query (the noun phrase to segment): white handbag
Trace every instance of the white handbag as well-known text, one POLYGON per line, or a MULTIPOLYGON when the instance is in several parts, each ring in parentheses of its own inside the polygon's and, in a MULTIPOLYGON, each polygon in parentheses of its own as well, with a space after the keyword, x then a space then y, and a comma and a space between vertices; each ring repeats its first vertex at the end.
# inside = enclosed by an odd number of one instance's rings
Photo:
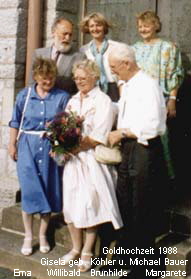
POLYGON ((122 157, 121 153, 120 148, 118 145, 113 147, 110 147, 100 144, 95 147, 95 157, 98 162, 106 164, 118 164, 122 161, 122 157))

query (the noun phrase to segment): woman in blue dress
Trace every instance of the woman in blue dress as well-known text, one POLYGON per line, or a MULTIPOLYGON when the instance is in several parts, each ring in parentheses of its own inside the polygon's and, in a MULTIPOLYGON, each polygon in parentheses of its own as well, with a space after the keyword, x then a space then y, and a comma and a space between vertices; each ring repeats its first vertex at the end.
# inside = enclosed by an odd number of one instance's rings
POLYGON ((25 234, 23 245, 20 252, 25 255, 30 255, 32 252, 32 232, 33 214, 40 213, 40 222, 39 235, 40 251, 43 253, 49 253, 50 247, 46 238, 46 234, 51 212, 58 212, 62 210, 61 176, 59 175, 60 169, 49 155, 49 152, 51 148, 49 140, 43 136, 47 122, 51 121, 56 113, 63 111, 69 99, 69 94, 62 90, 54 87, 57 71, 55 62, 49 59, 37 58, 33 66, 33 76, 36 83, 32 88, 25 88, 18 93, 13 112, 12 118, 9 124, 10 128, 10 134, 9 153, 12 159, 17 161, 17 170, 19 182, 21 187, 22 207, 22 212, 25 234), (20 134, 18 144, 16 145, 18 134, 20 134))

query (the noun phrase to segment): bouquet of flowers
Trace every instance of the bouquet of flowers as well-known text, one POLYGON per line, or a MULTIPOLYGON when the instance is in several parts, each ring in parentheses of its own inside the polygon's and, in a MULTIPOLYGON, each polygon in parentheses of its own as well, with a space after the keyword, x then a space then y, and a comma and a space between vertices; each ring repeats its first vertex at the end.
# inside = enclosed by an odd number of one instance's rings
POLYGON ((54 154, 53 158, 57 163, 59 165, 63 165, 65 160, 65 155, 70 153, 80 145, 80 141, 82 137, 82 126, 83 118, 82 118, 75 113, 75 112, 70 111, 68 112, 62 112, 57 114, 51 122, 47 123, 46 127, 47 133, 46 131, 46 136, 50 141, 52 148, 52 152, 54 152, 54 154))

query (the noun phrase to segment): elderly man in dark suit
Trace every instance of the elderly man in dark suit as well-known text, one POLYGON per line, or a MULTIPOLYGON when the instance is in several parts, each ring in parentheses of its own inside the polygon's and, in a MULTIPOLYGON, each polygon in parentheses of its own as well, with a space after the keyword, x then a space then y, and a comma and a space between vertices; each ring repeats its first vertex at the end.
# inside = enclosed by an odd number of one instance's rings
MULTIPOLYGON (((41 48, 36 49, 34 52, 32 61, 34 61, 36 57, 50 58, 56 61, 58 70, 58 73, 55 86, 67 91, 71 94, 77 93, 77 90, 74 82, 72 79, 72 68, 74 63, 84 58, 84 54, 75 51, 72 45, 73 24, 70 20, 60 17, 55 20, 52 26, 52 33, 54 40, 53 45, 49 47, 41 48)), ((31 70, 29 81, 29 85, 33 85, 34 81, 32 77, 32 72, 31 70)))

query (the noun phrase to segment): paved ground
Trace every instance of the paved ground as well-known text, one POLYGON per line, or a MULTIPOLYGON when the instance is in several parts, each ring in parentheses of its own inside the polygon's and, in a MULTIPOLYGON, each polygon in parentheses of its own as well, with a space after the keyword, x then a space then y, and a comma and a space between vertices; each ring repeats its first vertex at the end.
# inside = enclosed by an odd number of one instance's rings
MULTIPOLYGON (((3 208, 13 205, 15 202, 15 189, 19 188, 18 187, 18 182, 13 179, 9 179, 4 177, 2 178, 1 176, 0 181, 0 198, 1 196, 0 203, 0 223, 1 225, 2 213, 3 208)), ((16 279, 14 278, 23 279, 34 279, 34 276, 33 278, 29 277, 14 277, 13 271, 10 270, 5 268, 0 267, 0 279, 16 279)))
POLYGON ((23 279, 37 279, 33 277, 20 276, 16 276, 15 278, 13 271, 9 270, 10 269, 0 267, 0 279, 16 279, 14 278, 23 279))
MULTIPOLYGON (((15 194, 17 189, 19 189, 18 182, 16 179, 11 179, 4 177, 3 180, 1 176, 0 179, 0 223, 0 227, 1 225, 2 212, 3 208, 11 206, 15 204, 15 194)), ((17 279, 15 278, 22 279, 38 279, 34 277, 20 276, 14 276, 14 274, 12 270, 0 266, 0 279, 17 279)), ((191 279, 190 275, 187 279, 191 279)), ((173 279, 177 279, 175 278, 170 278, 173 279)), ((3 241, 4 243, 4 239, 5 239, 4 237, 3 241)), ((15 262, 14 259, 13 262, 15 262)), ((9 264, 8 267, 10 267, 9 264)))

